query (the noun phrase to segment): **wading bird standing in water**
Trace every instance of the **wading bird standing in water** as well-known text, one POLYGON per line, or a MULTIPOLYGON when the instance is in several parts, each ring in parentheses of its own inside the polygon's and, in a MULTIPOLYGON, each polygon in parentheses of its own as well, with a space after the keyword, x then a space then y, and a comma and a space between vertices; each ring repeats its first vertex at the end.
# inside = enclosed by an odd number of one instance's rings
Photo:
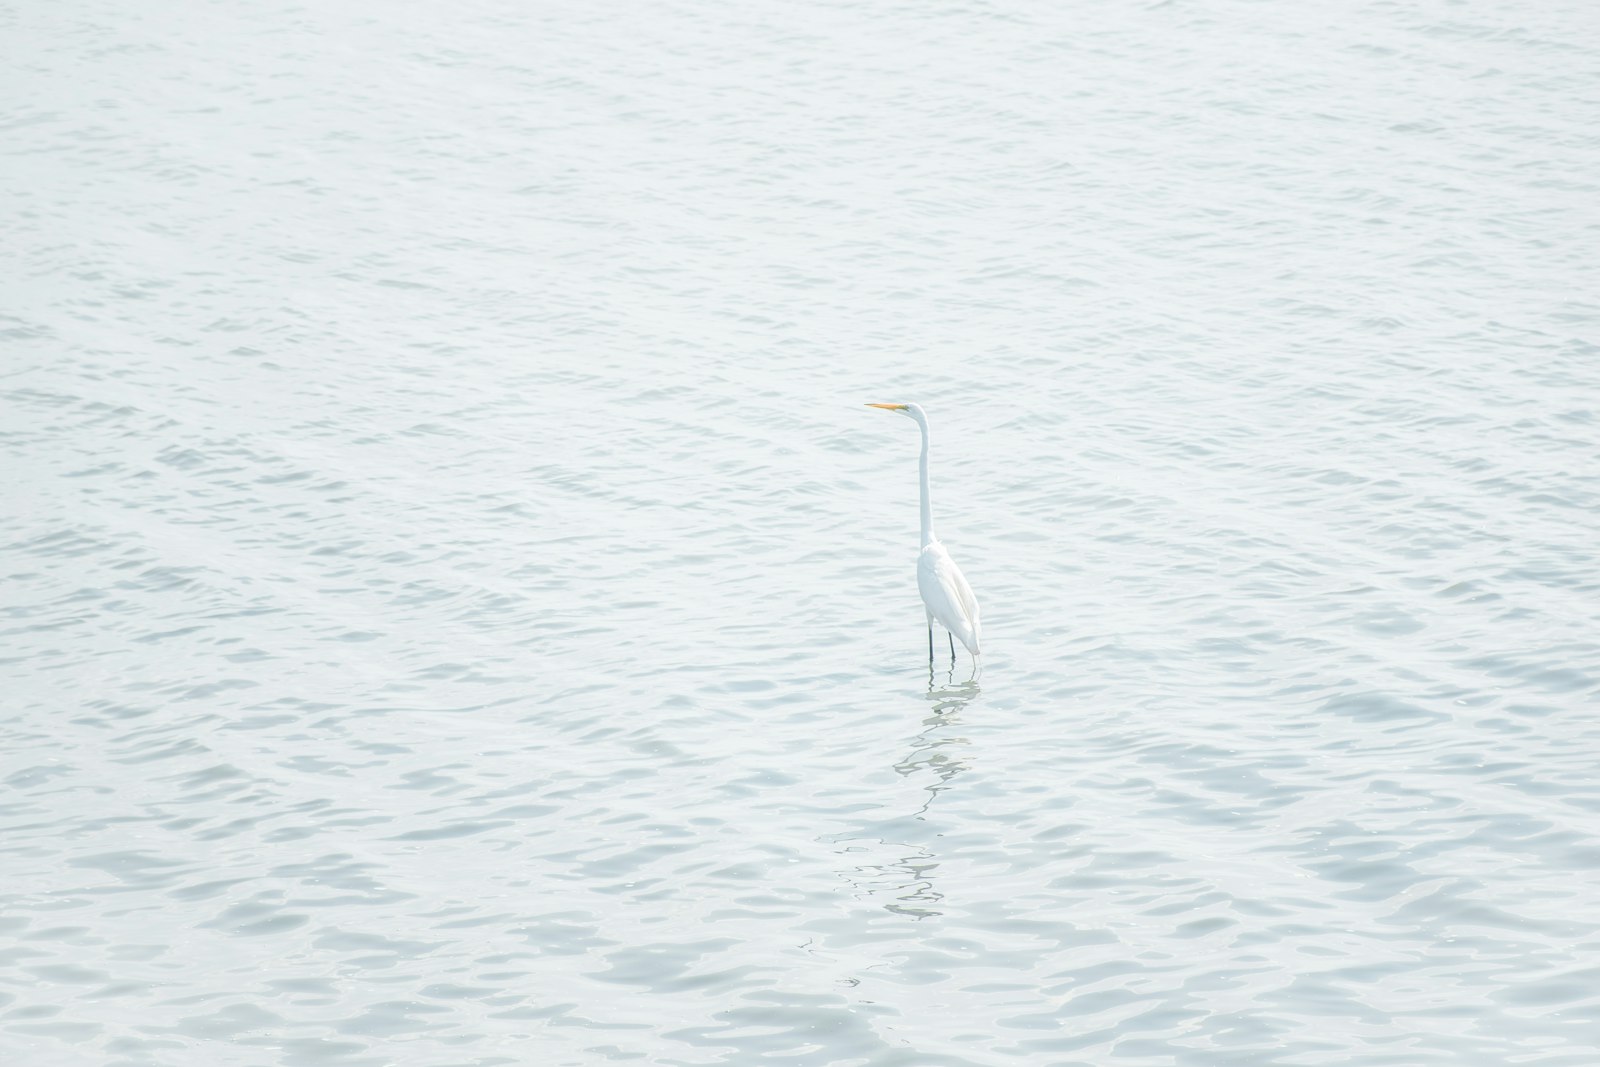
POLYGON ((969 584, 934 533, 931 514, 928 464, 929 458, 929 430, 926 416, 922 408, 915 404, 868 404, 868 406, 901 413, 913 419, 921 429, 920 481, 921 549, 918 561, 918 585, 925 607, 928 624, 930 670, 933 664, 933 621, 937 620, 951 636, 950 642, 952 667, 955 663, 954 639, 959 638, 974 658, 975 669, 980 655, 980 629, 979 606, 969 584))

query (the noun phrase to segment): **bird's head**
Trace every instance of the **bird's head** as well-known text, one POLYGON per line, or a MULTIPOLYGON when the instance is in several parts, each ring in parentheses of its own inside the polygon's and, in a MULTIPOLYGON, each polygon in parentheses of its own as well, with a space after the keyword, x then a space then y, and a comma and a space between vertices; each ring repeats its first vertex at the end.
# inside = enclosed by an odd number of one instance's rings
POLYGON ((925 416, 922 409, 916 404, 899 404, 872 403, 865 405, 872 407, 895 412, 905 415, 920 423, 925 422, 925 416))

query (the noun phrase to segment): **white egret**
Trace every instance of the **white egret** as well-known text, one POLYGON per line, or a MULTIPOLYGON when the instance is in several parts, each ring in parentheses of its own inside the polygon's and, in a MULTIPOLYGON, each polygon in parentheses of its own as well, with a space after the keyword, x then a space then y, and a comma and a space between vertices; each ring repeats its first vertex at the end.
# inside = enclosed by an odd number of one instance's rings
POLYGON ((980 653, 980 623, 979 606, 968 582, 934 533, 931 514, 929 479, 929 428, 925 413, 919 405, 914 404, 868 404, 868 406, 901 413, 913 419, 921 429, 920 482, 921 548, 918 560, 918 585, 925 608, 928 625, 930 670, 933 662, 933 622, 936 618, 951 637, 952 666, 955 661, 954 639, 959 638, 974 658, 975 667, 980 653))

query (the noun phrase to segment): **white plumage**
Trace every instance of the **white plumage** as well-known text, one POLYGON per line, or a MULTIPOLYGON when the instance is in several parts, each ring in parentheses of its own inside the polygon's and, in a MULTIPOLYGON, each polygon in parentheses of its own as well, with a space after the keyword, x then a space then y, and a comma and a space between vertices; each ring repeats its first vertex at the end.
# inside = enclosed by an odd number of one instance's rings
POLYGON ((923 547, 918 560, 918 586, 930 618, 939 622, 975 656, 980 655, 980 616, 978 604, 969 584, 942 544, 935 541, 923 547))
POLYGON ((980 655, 981 628, 979 607, 969 584, 947 551, 934 534, 932 525, 928 463, 930 435, 926 415, 917 404, 871 404, 867 406, 900 412, 916 421, 921 431, 922 443, 919 468, 920 477, 921 549, 918 560, 918 588, 924 603, 928 621, 930 665, 933 658, 932 622, 936 620, 976 658, 980 655))

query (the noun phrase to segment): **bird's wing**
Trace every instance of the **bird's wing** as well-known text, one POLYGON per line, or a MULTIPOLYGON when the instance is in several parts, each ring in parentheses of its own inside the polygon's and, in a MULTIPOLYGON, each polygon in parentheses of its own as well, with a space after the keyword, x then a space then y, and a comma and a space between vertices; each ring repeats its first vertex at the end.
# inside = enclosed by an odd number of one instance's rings
POLYGON ((975 596, 960 570, 942 546, 936 542, 924 548, 919 559, 919 590, 930 613, 975 653, 979 645, 979 611, 975 596))
POLYGON ((978 630, 980 611, 975 595, 963 574, 951 558, 946 554, 945 561, 948 565, 950 580, 965 615, 971 622, 975 636, 978 630))

